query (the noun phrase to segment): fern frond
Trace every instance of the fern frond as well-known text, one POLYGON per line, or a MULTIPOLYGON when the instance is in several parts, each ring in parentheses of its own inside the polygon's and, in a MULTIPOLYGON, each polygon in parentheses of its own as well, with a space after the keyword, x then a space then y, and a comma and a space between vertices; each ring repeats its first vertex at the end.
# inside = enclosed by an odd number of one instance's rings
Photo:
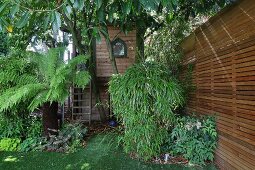
POLYGON ((42 54, 33 55, 31 56, 31 60, 35 62, 38 66, 40 75, 41 76, 45 78, 43 79, 49 83, 54 75, 55 75, 56 71, 57 68, 63 64, 64 64, 63 59, 61 58, 64 52, 64 48, 52 48, 46 54, 40 55, 42 54))
POLYGON ((47 102, 47 96, 48 92, 49 91, 46 90, 42 91, 35 96, 32 100, 29 106, 28 105, 28 109, 32 112, 33 111, 44 103, 47 102))
POLYGON ((16 81, 17 83, 17 85, 22 86, 28 84, 34 84, 39 83, 39 82, 36 76, 28 74, 22 74, 22 75, 18 77, 16 81))
POLYGON ((85 71, 77 71, 74 77, 73 78, 73 83, 78 87, 85 88, 88 83, 89 83, 91 78, 89 74, 89 72, 85 71))
POLYGON ((47 66, 47 70, 45 70, 46 75, 45 76, 49 78, 50 81, 56 72, 56 69, 63 64, 63 59, 61 59, 61 55, 62 56, 64 52, 64 48, 53 48, 52 50, 51 48, 45 56, 47 58, 46 62, 48 67, 47 66))
POLYGON ((67 98, 69 95, 69 87, 68 87, 63 84, 61 86, 60 84, 57 88, 51 89, 50 90, 48 94, 48 96, 47 96, 49 101, 53 101, 64 102, 67 98))
POLYGON ((68 65, 71 65, 69 66, 73 68, 77 67, 78 64, 80 64, 84 63, 85 64, 88 60, 90 57, 86 55, 79 55, 73 58, 69 61, 68 65))
POLYGON ((44 84, 36 83, 38 84, 28 84, 18 88, 14 87, 7 90, 0 96, 0 112, 7 110, 22 102, 27 101, 28 101, 32 98, 38 93, 46 88, 44 84))

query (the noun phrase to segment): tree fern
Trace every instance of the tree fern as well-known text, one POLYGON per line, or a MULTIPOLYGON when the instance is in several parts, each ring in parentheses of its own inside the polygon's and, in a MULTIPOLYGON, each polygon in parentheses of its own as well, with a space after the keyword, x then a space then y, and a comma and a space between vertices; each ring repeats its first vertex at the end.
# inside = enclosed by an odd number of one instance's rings
POLYGON ((87 62, 88 56, 78 56, 73 59, 68 63, 64 63, 60 56, 64 53, 64 48, 56 48, 51 50, 46 54, 30 54, 28 57, 29 61, 35 64, 38 72, 38 74, 33 76, 28 74, 16 75, 15 72, 1 72, 0 77, 0 83, 5 82, 9 80, 16 80, 17 85, 13 88, 7 89, 4 91, 0 98, 0 111, 11 108, 15 105, 25 100, 31 102, 30 107, 31 111, 42 104, 47 101, 54 102, 52 101, 62 102, 68 97, 69 93, 69 88, 74 84, 79 87, 85 87, 90 80, 90 76, 88 71, 81 71, 77 70, 77 65, 87 62))
MULTIPOLYGON (((2 89, 3 93, 0 93, 0 112, 5 110, 10 109, 20 103, 25 101, 30 103, 29 110, 32 111, 45 103, 50 102, 63 102, 67 98, 69 94, 69 90, 73 83, 78 87, 84 88, 88 84, 90 80, 90 76, 87 70, 78 70, 76 65, 86 63, 88 56, 78 56, 66 63, 61 59, 61 57, 65 49, 61 48, 50 49, 47 54, 30 53, 25 61, 27 62, 22 64, 32 63, 36 69, 36 74, 26 74, 25 70, 23 74, 19 73, 19 74, 11 69, 3 69, 0 74, 0 85, 8 81, 12 82, 16 86, 6 89, 2 89)), ((0 61, 0 67, 4 63, 0 61)), ((4 61, 8 62, 8 59, 4 61)))

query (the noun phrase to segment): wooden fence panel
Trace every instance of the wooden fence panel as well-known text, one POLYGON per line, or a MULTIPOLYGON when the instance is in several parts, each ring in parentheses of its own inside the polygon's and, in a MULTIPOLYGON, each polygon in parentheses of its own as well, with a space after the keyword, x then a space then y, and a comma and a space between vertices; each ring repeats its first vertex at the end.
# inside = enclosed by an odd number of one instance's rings
MULTIPOLYGON (((196 87, 196 91, 191 93, 187 109, 190 112, 195 112, 199 114, 217 115, 217 128, 219 132, 219 141, 215 160, 221 169, 255 169, 255 4, 254 0, 242 0, 231 7, 218 14, 200 27, 194 32, 195 40, 194 48, 190 50, 186 50, 185 54, 184 65, 191 63, 195 65, 192 76, 193 83, 196 87)), ((189 43, 187 38, 185 43, 189 43)))

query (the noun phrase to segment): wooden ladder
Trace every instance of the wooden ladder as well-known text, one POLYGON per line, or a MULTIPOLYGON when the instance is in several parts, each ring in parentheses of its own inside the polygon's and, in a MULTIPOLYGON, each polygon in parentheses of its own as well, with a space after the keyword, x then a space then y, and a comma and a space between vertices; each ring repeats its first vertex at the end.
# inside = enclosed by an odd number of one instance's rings
POLYGON ((77 122, 88 122, 89 124, 91 123, 92 105, 92 93, 91 82, 85 89, 74 87, 72 89, 72 121, 77 122))

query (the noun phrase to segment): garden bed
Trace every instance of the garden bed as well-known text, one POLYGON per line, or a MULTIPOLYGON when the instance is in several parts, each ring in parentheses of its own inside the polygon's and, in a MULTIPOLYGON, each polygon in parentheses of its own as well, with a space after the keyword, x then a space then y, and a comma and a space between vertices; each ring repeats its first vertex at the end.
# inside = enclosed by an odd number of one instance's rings
MULTIPOLYGON (((119 169, 126 170, 135 169, 176 169, 174 170, 183 169, 194 169, 192 167, 188 167, 184 165, 166 165, 147 163, 132 159, 119 148, 117 147, 114 134, 102 134, 94 136, 90 139, 86 148, 80 148, 77 152, 68 154, 61 153, 47 152, 30 152, 26 153, 18 152, 0 152, 0 169, 17 169, 26 170, 35 169, 40 170, 61 169, 95 169, 99 170, 102 169, 107 170, 114 169, 112 170, 119 169)), ((206 169, 216 169, 212 163, 203 168, 206 169)))

